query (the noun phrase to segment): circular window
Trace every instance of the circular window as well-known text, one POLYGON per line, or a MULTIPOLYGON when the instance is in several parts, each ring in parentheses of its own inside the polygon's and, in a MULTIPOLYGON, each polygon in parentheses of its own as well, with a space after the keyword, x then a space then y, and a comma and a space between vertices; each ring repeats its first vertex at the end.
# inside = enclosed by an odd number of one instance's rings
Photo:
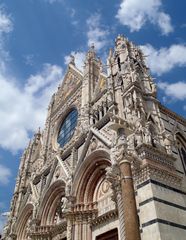
POLYGON ((63 122, 60 128, 58 137, 57 141, 60 145, 62 147, 70 140, 73 135, 75 128, 77 124, 78 113, 76 109, 73 109, 66 117, 63 122))

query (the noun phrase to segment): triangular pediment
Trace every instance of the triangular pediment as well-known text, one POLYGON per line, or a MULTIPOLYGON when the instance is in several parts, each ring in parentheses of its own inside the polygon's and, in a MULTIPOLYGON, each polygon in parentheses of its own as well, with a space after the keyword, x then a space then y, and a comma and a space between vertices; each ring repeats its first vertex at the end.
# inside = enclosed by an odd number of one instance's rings
POLYGON ((92 153, 97 150, 101 150, 106 149, 108 150, 108 148, 103 142, 93 135, 89 143, 89 146, 86 153, 85 158, 92 153))
POLYGON ((57 107, 60 103, 65 102, 67 101, 69 97, 73 95, 73 94, 80 86, 82 82, 83 76, 82 72, 77 69, 73 64, 69 64, 65 75, 63 79, 61 84, 59 86, 57 91, 55 95, 55 107, 57 107))
POLYGON ((106 89, 106 83, 107 79, 105 75, 104 74, 100 74, 95 88, 94 93, 94 97, 95 97, 101 93, 106 89))
POLYGON ((96 132, 94 128, 94 131, 90 131, 88 135, 81 154, 80 158, 80 162, 84 160, 84 159, 95 151, 100 150, 109 150, 111 145, 111 144, 105 136, 101 134, 101 132, 99 129, 99 136, 96 135, 96 132))

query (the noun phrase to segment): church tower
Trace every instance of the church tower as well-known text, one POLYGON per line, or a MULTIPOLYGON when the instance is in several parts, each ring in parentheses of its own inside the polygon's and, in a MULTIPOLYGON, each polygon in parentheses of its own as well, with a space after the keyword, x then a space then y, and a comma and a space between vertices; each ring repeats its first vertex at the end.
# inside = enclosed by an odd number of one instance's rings
POLYGON ((156 96, 157 89, 149 70, 145 62, 145 57, 140 49, 121 34, 116 39, 114 49, 110 49, 107 60, 106 68, 97 56, 93 45, 88 51, 85 59, 83 72, 76 67, 73 55, 67 68, 65 76, 56 92, 52 97, 48 109, 48 113, 44 129, 37 132, 25 150, 20 160, 20 167, 12 200, 9 219, 4 229, 3 240, 23 240, 27 239, 40 240, 102 240, 107 239, 118 240, 185 240, 186 218, 186 120, 161 105, 156 96))

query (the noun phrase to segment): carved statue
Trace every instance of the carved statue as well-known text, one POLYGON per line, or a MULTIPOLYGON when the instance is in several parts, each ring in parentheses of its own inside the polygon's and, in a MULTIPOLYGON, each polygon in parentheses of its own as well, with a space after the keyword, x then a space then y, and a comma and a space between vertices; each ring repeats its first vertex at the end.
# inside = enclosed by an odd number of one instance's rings
POLYGON ((126 145, 127 144, 127 140, 125 135, 124 130, 123 128, 119 128, 117 134, 116 145, 118 146, 122 145, 126 145))
POLYGON ((141 129, 136 129, 135 134, 135 142, 136 146, 138 146, 142 144, 143 143, 143 139, 142 134, 143 134, 141 129))
POLYGON ((33 214, 33 219, 36 219, 38 209, 39 203, 39 201, 37 201, 34 203, 33 214))
POLYGON ((3 232, 2 236, 5 237, 8 235, 9 229, 9 224, 8 223, 4 226, 3 231, 3 232))
POLYGON ((68 177, 66 182, 65 193, 66 196, 70 196, 71 192, 72 180, 72 178, 70 177, 68 177))
POLYGON ((165 148, 167 153, 170 154, 172 154, 172 147, 173 143, 172 136, 169 134, 165 134, 164 141, 165 148))
POLYGON ((144 139, 146 144, 148 144, 152 145, 152 138, 150 128, 150 123, 148 122, 145 127, 144 130, 144 139))
POLYGON ((36 174, 35 172, 34 172, 32 172, 31 177, 32 182, 35 178, 36 174))
POLYGON ((159 139, 157 135, 154 135, 152 138, 152 143, 154 147, 161 148, 161 145, 159 139))
POLYGON ((106 169, 106 178, 109 182, 113 182, 113 180, 118 178, 119 174, 119 169, 117 164, 114 164, 114 165, 106 167, 105 171, 106 169))
POLYGON ((117 78, 117 86, 119 87, 123 85, 123 80, 121 75, 118 75, 117 78))
POLYGON ((71 53, 70 58, 70 62, 69 63, 73 65, 75 65, 75 58, 71 53))
POLYGON ((61 202, 60 202, 57 207, 56 209, 55 220, 54 219, 55 223, 59 223, 61 221, 62 217, 62 213, 61 202))
POLYGON ((112 171, 112 167, 108 166, 110 167, 108 167, 104 170, 106 170, 106 178, 111 178, 113 174, 112 171))
POLYGON ((95 150, 96 150, 97 146, 97 141, 94 137, 91 141, 90 148, 91 152, 95 150))
POLYGON ((14 216, 11 221, 11 233, 14 233, 15 232, 16 222, 17 218, 14 216))
POLYGON ((150 83, 151 91, 153 95, 156 95, 157 91, 157 86, 156 85, 152 80, 150 83))
POLYGON ((126 148, 124 146, 120 146, 120 148, 118 148, 117 155, 117 161, 119 162, 123 160, 126 152, 126 148))
POLYGON ((27 222, 26 227, 27 235, 31 230, 31 218, 29 218, 27 222))
POLYGON ((69 205, 68 207, 68 201, 67 197, 62 197, 61 201, 61 205, 62 213, 65 213, 68 209, 69 205))
POLYGON ((135 146, 135 138, 134 134, 130 134, 132 135, 127 136, 127 147, 129 151, 133 151, 135 146))

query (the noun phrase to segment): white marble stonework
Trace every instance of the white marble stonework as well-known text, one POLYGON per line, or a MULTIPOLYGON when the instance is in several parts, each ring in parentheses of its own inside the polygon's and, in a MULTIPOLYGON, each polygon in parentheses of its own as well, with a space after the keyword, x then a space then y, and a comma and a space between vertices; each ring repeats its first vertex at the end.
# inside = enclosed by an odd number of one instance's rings
POLYGON ((24 151, 20 160, 20 164, 10 208, 10 215, 4 230, 2 239, 7 240, 99 240, 103 234, 110 234, 115 230, 113 240, 186 240, 186 122, 184 118, 176 114, 159 103, 157 99, 157 88, 146 64, 142 50, 122 35, 118 35, 115 41, 115 47, 109 51, 105 72, 101 61, 97 56, 93 45, 88 51, 85 58, 83 72, 76 67, 73 55, 66 71, 65 76, 57 90, 51 97, 44 129, 37 132, 24 151))

